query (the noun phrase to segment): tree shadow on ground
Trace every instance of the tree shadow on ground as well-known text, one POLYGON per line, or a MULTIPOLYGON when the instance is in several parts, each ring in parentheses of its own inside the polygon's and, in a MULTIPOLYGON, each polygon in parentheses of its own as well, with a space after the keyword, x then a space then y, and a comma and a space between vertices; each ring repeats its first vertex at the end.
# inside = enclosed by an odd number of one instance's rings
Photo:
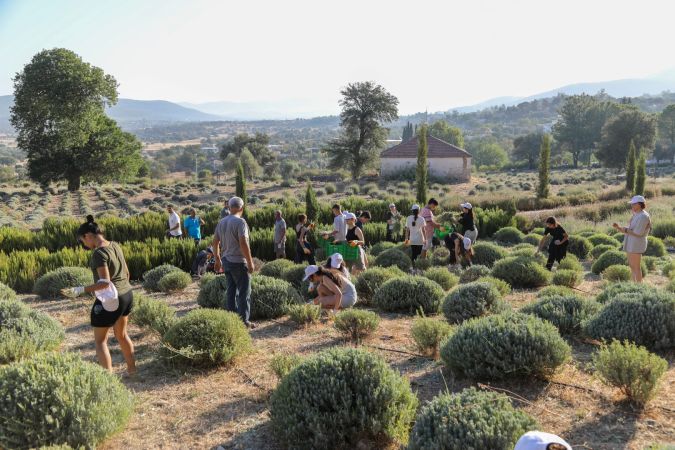
POLYGON ((629 403, 623 402, 616 404, 608 403, 601 408, 588 420, 578 423, 564 433, 565 439, 575 448, 590 448, 594 450, 614 450, 630 448, 629 443, 637 432, 637 422, 639 418, 639 411, 633 409, 629 403))
POLYGON ((249 421, 252 417, 259 416, 268 409, 268 402, 267 397, 262 391, 260 397, 253 397, 249 396, 236 398, 229 398, 212 409, 202 412, 196 420, 208 425, 206 428, 210 427, 216 429, 224 423, 231 422, 243 423, 249 421))
POLYGON ((216 450, 219 446, 225 449, 253 449, 280 450, 284 448, 275 439, 270 421, 268 420, 257 425, 243 432, 234 434, 231 439, 212 446, 211 450, 216 450))
POLYGON ((302 328, 296 326, 288 322, 274 321, 275 322, 270 321, 266 322, 260 322, 258 327, 250 331, 251 337, 256 340, 274 339, 287 337, 297 332, 302 331, 302 328))

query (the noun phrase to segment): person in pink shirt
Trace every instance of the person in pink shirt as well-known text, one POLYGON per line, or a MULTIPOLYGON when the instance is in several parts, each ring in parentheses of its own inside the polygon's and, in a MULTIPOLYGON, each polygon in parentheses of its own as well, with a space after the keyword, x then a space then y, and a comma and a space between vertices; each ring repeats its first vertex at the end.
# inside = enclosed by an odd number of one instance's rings
POLYGON ((422 258, 426 258, 428 250, 431 250, 433 245, 433 239, 434 229, 441 228, 441 225, 434 220, 434 212, 439 204, 436 199, 432 198, 428 202, 427 206, 422 209, 420 216, 425 220, 425 243, 422 252, 422 258))

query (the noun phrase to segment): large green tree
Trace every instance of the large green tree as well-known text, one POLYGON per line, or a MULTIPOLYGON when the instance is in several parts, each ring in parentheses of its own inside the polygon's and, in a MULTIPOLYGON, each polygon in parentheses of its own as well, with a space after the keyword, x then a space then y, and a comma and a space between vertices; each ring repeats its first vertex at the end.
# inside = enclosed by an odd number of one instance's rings
POLYGON ((537 198, 548 198, 550 191, 550 167, 551 145, 551 139, 549 134, 544 134, 541 141, 539 163, 539 177, 537 189, 537 198))
POLYGON ((594 121, 591 120, 591 116, 594 112, 593 108, 597 105, 597 100, 593 97, 586 94, 569 96, 559 111, 559 117, 552 130, 554 138, 562 145, 563 149, 568 150, 572 155, 574 168, 577 168, 579 162, 583 155, 590 154, 594 144, 594 136, 593 129, 594 121))
POLYGON ((629 149, 626 161, 626 190, 629 192, 633 192, 635 188, 636 176, 637 152, 633 141, 631 141, 629 145, 629 149))
POLYGON ((596 154, 597 159, 606 167, 621 168, 625 166, 631 140, 639 151, 646 151, 653 148, 656 135, 656 119, 654 115, 643 112, 631 105, 624 105, 622 110, 615 116, 609 119, 602 129, 602 138, 596 154))
POLYGON ((461 129, 457 127, 452 126, 444 120, 438 120, 429 126, 429 134, 432 136, 454 145, 460 148, 464 148, 465 143, 461 129))
POLYGON ((498 143, 490 141, 480 141, 475 143, 471 143, 468 147, 469 151, 473 157, 472 164, 477 167, 484 167, 501 168, 508 163, 509 159, 507 153, 498 143))
POLYGON ((353 179, 359 178, 365 170, 375 167, 379 158, 380 151, 384 148, 387 131, 382 125, 398 119, 398 99, 376 83, 368 81, 348 84, 341 92, 342 98, 339 103, 342 109, 340 116, 342 129, 339 137, 330 141, 323 151, 330 157, 329 166, 334 169, 345 169, 351 172, 353 179))
POLYGON ((418 147, 417 156, 416 179, 417 194, 416 197, 418 204, 425 205, 427 201, 428 185, 428 153, 427 134, 428 128, 426 124, 425 124, 420 127, 418 134, 418 147))
POLYGON ((671 158, 673 163, 675 163, 675 104, 670 104, 659 114, 658 123, 658 129, 659 137, 667 143, 663 147, 663 155, 671 158))
POLYGON ((246 133, 238 133, 234 138, 223 145, 221 151, 221 159, 225 160, 228 154, 233 153, 239 157, 244 149, 247 149, 255 158, 258 164, 263 167, 273 163, 276 158, 274 154, 269 148, 270 139, 268 135, 264 133, 255 133, 253 136, 246 133))
POLYGON ((135 176, 142 164, 141 145, 132 134, 123 132, 114 121, 105 115, 105 108, 117 103, 117 82, 112 76, 85 62, 74 52, 61 48, 40 51, 14 78, 14 105, 11 110, 11 122, 18 134, 17 141, 19 147, 26 151, 28 174, 31 179, 43 184, 66 180, 70 191, 78 190, 82 181, 102 181, 123 180, 135 176))
POLYGON ((514 139, 512 156, 514 161, 526 161, 527 165, 530 170, 534 169, 539 159, 540 149, 544 133, 538 132, 520 136, 514 139))

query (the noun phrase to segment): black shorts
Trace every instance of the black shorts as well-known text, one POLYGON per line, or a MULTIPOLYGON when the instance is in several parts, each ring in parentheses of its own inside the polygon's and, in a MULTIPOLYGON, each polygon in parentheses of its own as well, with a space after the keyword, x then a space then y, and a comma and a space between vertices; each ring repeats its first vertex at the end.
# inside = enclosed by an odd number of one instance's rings
POLYGON ((115 311, 106 311, 103 307, 101 302, 97 299, 92 307, 90 317, 91 317, 90 322, 92 327, 112 327, 121 316, 128 316, 132 310, 133 304, 133 291, 130 291, 119 296, 119 308, 115 311))

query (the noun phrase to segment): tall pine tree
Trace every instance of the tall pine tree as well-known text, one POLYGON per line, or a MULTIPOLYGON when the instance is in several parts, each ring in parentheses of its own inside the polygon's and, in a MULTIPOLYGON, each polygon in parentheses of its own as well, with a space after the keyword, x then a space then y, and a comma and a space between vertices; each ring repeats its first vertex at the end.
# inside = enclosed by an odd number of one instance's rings
POLYGON ((549 183, 550 179, 550 154, 551 150, 550 145, 550 135, 544 134, 541 142, 539 164, 539 183, 537 189, 537 198, 548 198, 550 189, 549 183))
POLYGON ((427 133, 427 124, 420 125, 418 136, 418 148, 416 173, 417 201, 420 205, 426 204, 427 200, 428 178, 428 156, 427 133))
POLYGON ((646 170, 646 159, 645 152, 641 151, 637 164, 635 184, 634 195, 644 195, 647 175, 646 170))
POLYGON ((412 123, 408 122, 407 123, 403 129, 402 137, 402 141, 405 141, 413 137, 414 133, 413 127, 412 123))
POLYGON ((635 190, 636 176, 636 166, 637 154, 635 145, 633 141, 631 140, 627 157, 626 164, 626 189, 628 192, 632 192, 635 190))
POLYGON ((306 214, 309 221, 312 222, 316 221, 318 217, 319 206, 315 192, 312 187, 310 182, 308 180, 307 184, 305 200, 306 202, 306 214))
POLYGON ((235 192, 237 196, 243 199, 245 206, 246 204, 246 182, 243 165, 241 161, 238 161, 236 169, 236 190, 235 192))

